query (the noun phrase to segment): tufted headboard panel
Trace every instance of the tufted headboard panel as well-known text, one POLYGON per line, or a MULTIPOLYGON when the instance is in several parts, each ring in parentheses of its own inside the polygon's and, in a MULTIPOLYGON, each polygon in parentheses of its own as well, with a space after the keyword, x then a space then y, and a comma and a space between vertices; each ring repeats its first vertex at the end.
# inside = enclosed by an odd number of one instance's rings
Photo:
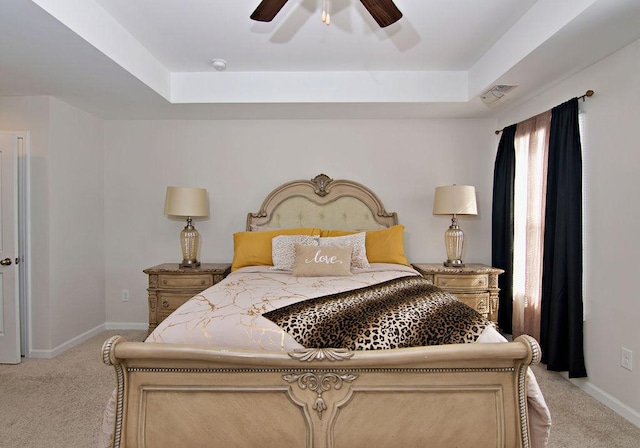
POLYGON ((368 188, 356 182, 345 180, 333 180, 323 173, 311 179, 288 182, 273 190, 265 199, 258 213, 249 213, 247 219, 247 230, 259 230, 304 227, 312 227, 324 229, 357 230, 372 230, 388 227, 398 223, 397 214, 386 212, 379 198, 368 188))

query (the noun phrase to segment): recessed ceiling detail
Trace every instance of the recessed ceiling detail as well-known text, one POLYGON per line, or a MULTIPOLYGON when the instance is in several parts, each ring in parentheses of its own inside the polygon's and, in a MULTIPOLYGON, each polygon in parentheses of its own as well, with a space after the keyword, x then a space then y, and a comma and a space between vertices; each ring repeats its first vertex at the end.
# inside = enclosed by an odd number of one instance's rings
POLYGON ((327 6, 331 27, 319 26, 323 0, 286 0, 272 22, 258 22, 248 19, 260 0, 180 0, 3 0, 0 4, 0 95, 54 95, 99 116, 183 116, 186 110, 205 114, 209 110, 232 110, 241 117, 240 105, 251 105, 245 110, 258 111, 257 104, 264 104, 267 118, 274 118, 275 108, 297 117, 374 117, 487 116, 497 109, 488 110, 480 97, 493 85, 519 85, 508 94, 510 104, 586 67, 639 38, 640 3, 627 0, 570 0, 559 9, 553 0, 484 0, 480 8, 476 0, 439 1, 394 0, 404 17, 383 29, 359 0, 331 0, 327 6), (233 60, 233 70, 212 70, 211 51, 233 60))

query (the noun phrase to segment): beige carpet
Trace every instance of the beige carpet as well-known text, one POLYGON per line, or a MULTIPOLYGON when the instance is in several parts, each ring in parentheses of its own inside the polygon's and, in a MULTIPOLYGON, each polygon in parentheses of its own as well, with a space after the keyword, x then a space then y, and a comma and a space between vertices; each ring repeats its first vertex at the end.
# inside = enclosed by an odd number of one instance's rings
MULTIPOLYGON (((102 363, 100 350, 103 342, 114 334, 120 334, 129 340, 143 340, 146 331, 107 331, 51 360, 29 359, 16 366, 0 365, 0 448, 93 448, 96 444, 104 408, 115 384, 113 370, 102 363)), ((535 372, 554 419, 549 448, 640 448, 640 429, 604 406, 556 373, 546 371, 543 366, 535 366, 535 372)))
POLYGON ((104 341, 114 334, 120 334, 129 340, 143 340, 147 331, 108 331, 97 336, 51 360, 28 359, 16 366, 0 365, 0 448, 92 448, 96 446, 101 424, 101 417, 115 384, 113 369, 102 363, 101 348, 104 341))
POLYGON ((538 364, 533 369, 550 410, 553 424, 551 431, 549 448, 640 448, 640 428, 636 426, 601 403, 557 373, 547 371, 544 365, 538 364))

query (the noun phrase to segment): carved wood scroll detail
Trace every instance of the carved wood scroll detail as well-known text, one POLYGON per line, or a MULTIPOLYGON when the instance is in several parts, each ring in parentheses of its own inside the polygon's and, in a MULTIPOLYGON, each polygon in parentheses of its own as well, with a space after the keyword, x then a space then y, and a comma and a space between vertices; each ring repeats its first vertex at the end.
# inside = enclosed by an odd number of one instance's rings
POLYGON ((324 174, 320 174, 310 180, 316 185, 315 192, 316 194, 322 197, 326 196, 329 193, 326 189, 329 184, 333 181, 330 177, 324 174))
POLYGON ((282 378, 290 384, 297 383, 300 389, 304 390, 308 389, 318 394, 312 408, 317 412, 320 420, 322 420, 322 414, 327 408, 326 404, 322 396, 323 393, 331 390, 333 383, 333 388, 337 390, 341 389, 344 382, 352 382, 359 377, 354 373, 315 372, 307 372, 303 373, 293 373, 285 374, 282 378))
POLYGON ((117 383, 116 396, 115 423, 112 448, 120 448, 122 437, 124 410, 124 381, 125 375, 124 368, 120 361, 115 354, 115 345, 120 342, 126 342, 122 336, 114 335, 103 344, 102 351, 103 362, 107 365, 115 368, 117 383))
POLYGON ((316 360, 321 361, 325 360, 334 361, 342 361, 352 357, 353 353, 346 349, 332 348, 310 348, 308 349, 302 349, 287 353, 290 357, 297 360, 310 362, 316 360))

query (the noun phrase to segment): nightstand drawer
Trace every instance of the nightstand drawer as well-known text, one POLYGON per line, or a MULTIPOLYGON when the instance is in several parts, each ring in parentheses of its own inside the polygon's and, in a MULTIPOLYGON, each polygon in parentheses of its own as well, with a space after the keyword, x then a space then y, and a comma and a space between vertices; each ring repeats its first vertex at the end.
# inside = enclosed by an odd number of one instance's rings
POLYGON ((159 279, 158 283, 160 288, 187 288, 206 289, 214 284, 213 274, 188 275, 182 274, 184 275, 159 275, 159 279))
POLYGON ((165 293, 160 291, 156 294, 157 298, 158 308, 159 312, 169 311, 167 315, 176 310, 180 306, 196 294, 190 292, 186 293, 165 293))
POLYGON ((170 314, 174 312, 181 305, 196 294, 190 293, 164 293, 160 291, 156 295, 158 299, 158 316, 161 321, 170 314))
POLYGON ((439 274, 435 276, 434 282, 436 286, 452 290, 457 289, 466 289, 475 290, 479 288, 488 288, 488 275, 445 275, 439 274))
POLYGON ((490 310, 490 296, 489 292, 475 293, 467 293, 451 292, 454 296, 466 304, 475 309, 481 314, 485 317, 488 317, 490 310))

